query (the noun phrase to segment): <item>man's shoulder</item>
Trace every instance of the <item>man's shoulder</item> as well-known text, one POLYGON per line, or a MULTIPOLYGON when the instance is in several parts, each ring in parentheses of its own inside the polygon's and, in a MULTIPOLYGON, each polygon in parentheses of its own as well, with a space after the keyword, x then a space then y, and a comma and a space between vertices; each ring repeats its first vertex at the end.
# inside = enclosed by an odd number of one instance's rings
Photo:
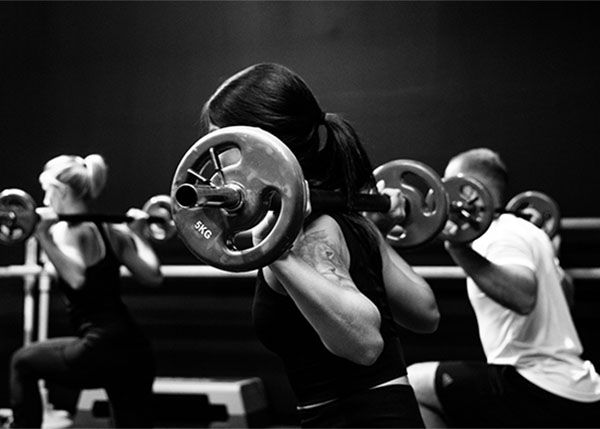
POLYGON ((535 236, 542 232, 540 229, 530 222, 525 219, 510 213, 503 213, 491 224, 490 229, 495 229, 499 232, 509 232, 527 237, 530 236, 535 236))
POLYGON ((478 251, 485 253, 487 248, 492 245, 497 245, 500 243, 512 243, 511 246, 516 246, 520 247, 524 246, 529 247, 533 242, 537 241, 536 237, 541 230, 526 220, 518 217, 512 214, 502 214, 494 220, 487 231, 483 235, 473 242, 473 248, 478 251))

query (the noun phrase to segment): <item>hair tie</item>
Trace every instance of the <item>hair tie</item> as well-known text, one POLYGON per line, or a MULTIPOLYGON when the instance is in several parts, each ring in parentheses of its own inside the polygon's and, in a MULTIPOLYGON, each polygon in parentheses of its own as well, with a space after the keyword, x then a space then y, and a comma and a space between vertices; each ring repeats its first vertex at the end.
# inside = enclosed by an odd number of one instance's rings
POLYGON ((325 112, 321 112, 320 122, 318 123, 323 124, 327 123, 326 122, 326 117, 327 113, 325 112))
POLYGON ((87 169, 87 164, 85 158, 81 157, 82 156, 77 156, 77 162, 85 168, 87 169))

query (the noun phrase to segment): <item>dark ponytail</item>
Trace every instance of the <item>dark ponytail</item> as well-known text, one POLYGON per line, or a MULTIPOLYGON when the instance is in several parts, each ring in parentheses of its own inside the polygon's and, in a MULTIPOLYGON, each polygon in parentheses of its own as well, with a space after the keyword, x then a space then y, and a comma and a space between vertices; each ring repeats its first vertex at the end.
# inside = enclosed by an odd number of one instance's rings
POLYGON ((338 114, 332 113, 327 113, 324 120, 324 124, 327 130, 327 138, 325 148, 331 147, 332 156, 333 160, 329 170, 331 185, 327 186, 329 188, 337 188, 349 197, 359 192, 363 192, 371 189, 375 187, 375 182, 372 173, 373 168, 366 152, 352 126, 338 114))
MULTIPOLYGON (((348 122, 339 115, 334 113, 327 113, 324 118, 324 124, 327 129, 327 141, 325 147, 330 147, 333 164, 328 168, 323 168, 323 171, 327 171, 329 176, 324 183, 324 188, 335 189, 345 194, 346 198, 351 204, 353 197, 358 193, 374 190, 376 186, 371 162, 354 129, 348 122)), ((375 226, 363 216, 357 213, 348 213, 347 219, 365 232, 365 238, 371 248, 378 248, 378 243, 376 238, 377 234, 375 226)))
POLYGON ((329 113, 325 114, 308 86, 300 76, 282 65, 269 63, 255 64, 237 73, 225 81, 215 92, 203 107, 200 119, 201 135, 209 132, 211 125, 219 128, 236 125, 244 125, 258 127, 273 134, 286 144, 296 156, 302 168, 305 178, 312 188, 342 192, 347 199, 358 193, 374 188, 375 184, 372 174, 372 167, 365 150, 351 125, 337 114, 329 113))

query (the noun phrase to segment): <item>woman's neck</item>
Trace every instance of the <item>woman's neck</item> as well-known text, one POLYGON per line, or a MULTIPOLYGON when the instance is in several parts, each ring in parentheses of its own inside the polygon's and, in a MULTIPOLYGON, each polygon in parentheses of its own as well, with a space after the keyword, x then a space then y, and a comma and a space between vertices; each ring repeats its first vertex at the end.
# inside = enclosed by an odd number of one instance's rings
POLYGON ((62 208, 61 214, 77 214, 86 213, 90 210, 88 206, 85 202, 81 201, 75 201, 68 204, 65 204, 62 208))

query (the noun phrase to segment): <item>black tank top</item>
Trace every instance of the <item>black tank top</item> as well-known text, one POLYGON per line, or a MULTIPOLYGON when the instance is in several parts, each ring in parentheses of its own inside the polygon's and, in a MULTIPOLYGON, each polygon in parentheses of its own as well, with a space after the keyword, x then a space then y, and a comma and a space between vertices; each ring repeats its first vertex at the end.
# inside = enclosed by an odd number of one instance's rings
POLYGON ((81 337, 96 327, 96 331, 113 337, 125 334, 130 337, 133 333, 136 337, 139 333, 126 307, 122 301, 120 294, 121 281, 119 272, 121 263, 114 252, 103 225, 98 223, 96 227, 100 234, 105 250, 105 256, 95 264, 86 268, 84 284, 79 289, 74 289, 59 277, 58 286, 63 294, 71 322, 81 337))
POLYGON ((381 257, 378 246, 372 246, 365 226, 351 220, 351 214, 329 214, 341 228, 350 252, 350 275, 359 290, 375 304, 381 313, 382 321, 380 330, 384 340, 384 350, 372 366, 359 365, 333 354, 326 349, 316 332, 300 312, 291 298, 273 291, 266 282, 261 270, 258 275, 253 307, 253 319, 258 338, 268 348, 282 358, 291 386, 295 393, 299 403, 306 405, 341 397, 356 391, 369 388, 406 374, 406 367, 396 325, 393 320, 388 303, 383 281, 381 257))

